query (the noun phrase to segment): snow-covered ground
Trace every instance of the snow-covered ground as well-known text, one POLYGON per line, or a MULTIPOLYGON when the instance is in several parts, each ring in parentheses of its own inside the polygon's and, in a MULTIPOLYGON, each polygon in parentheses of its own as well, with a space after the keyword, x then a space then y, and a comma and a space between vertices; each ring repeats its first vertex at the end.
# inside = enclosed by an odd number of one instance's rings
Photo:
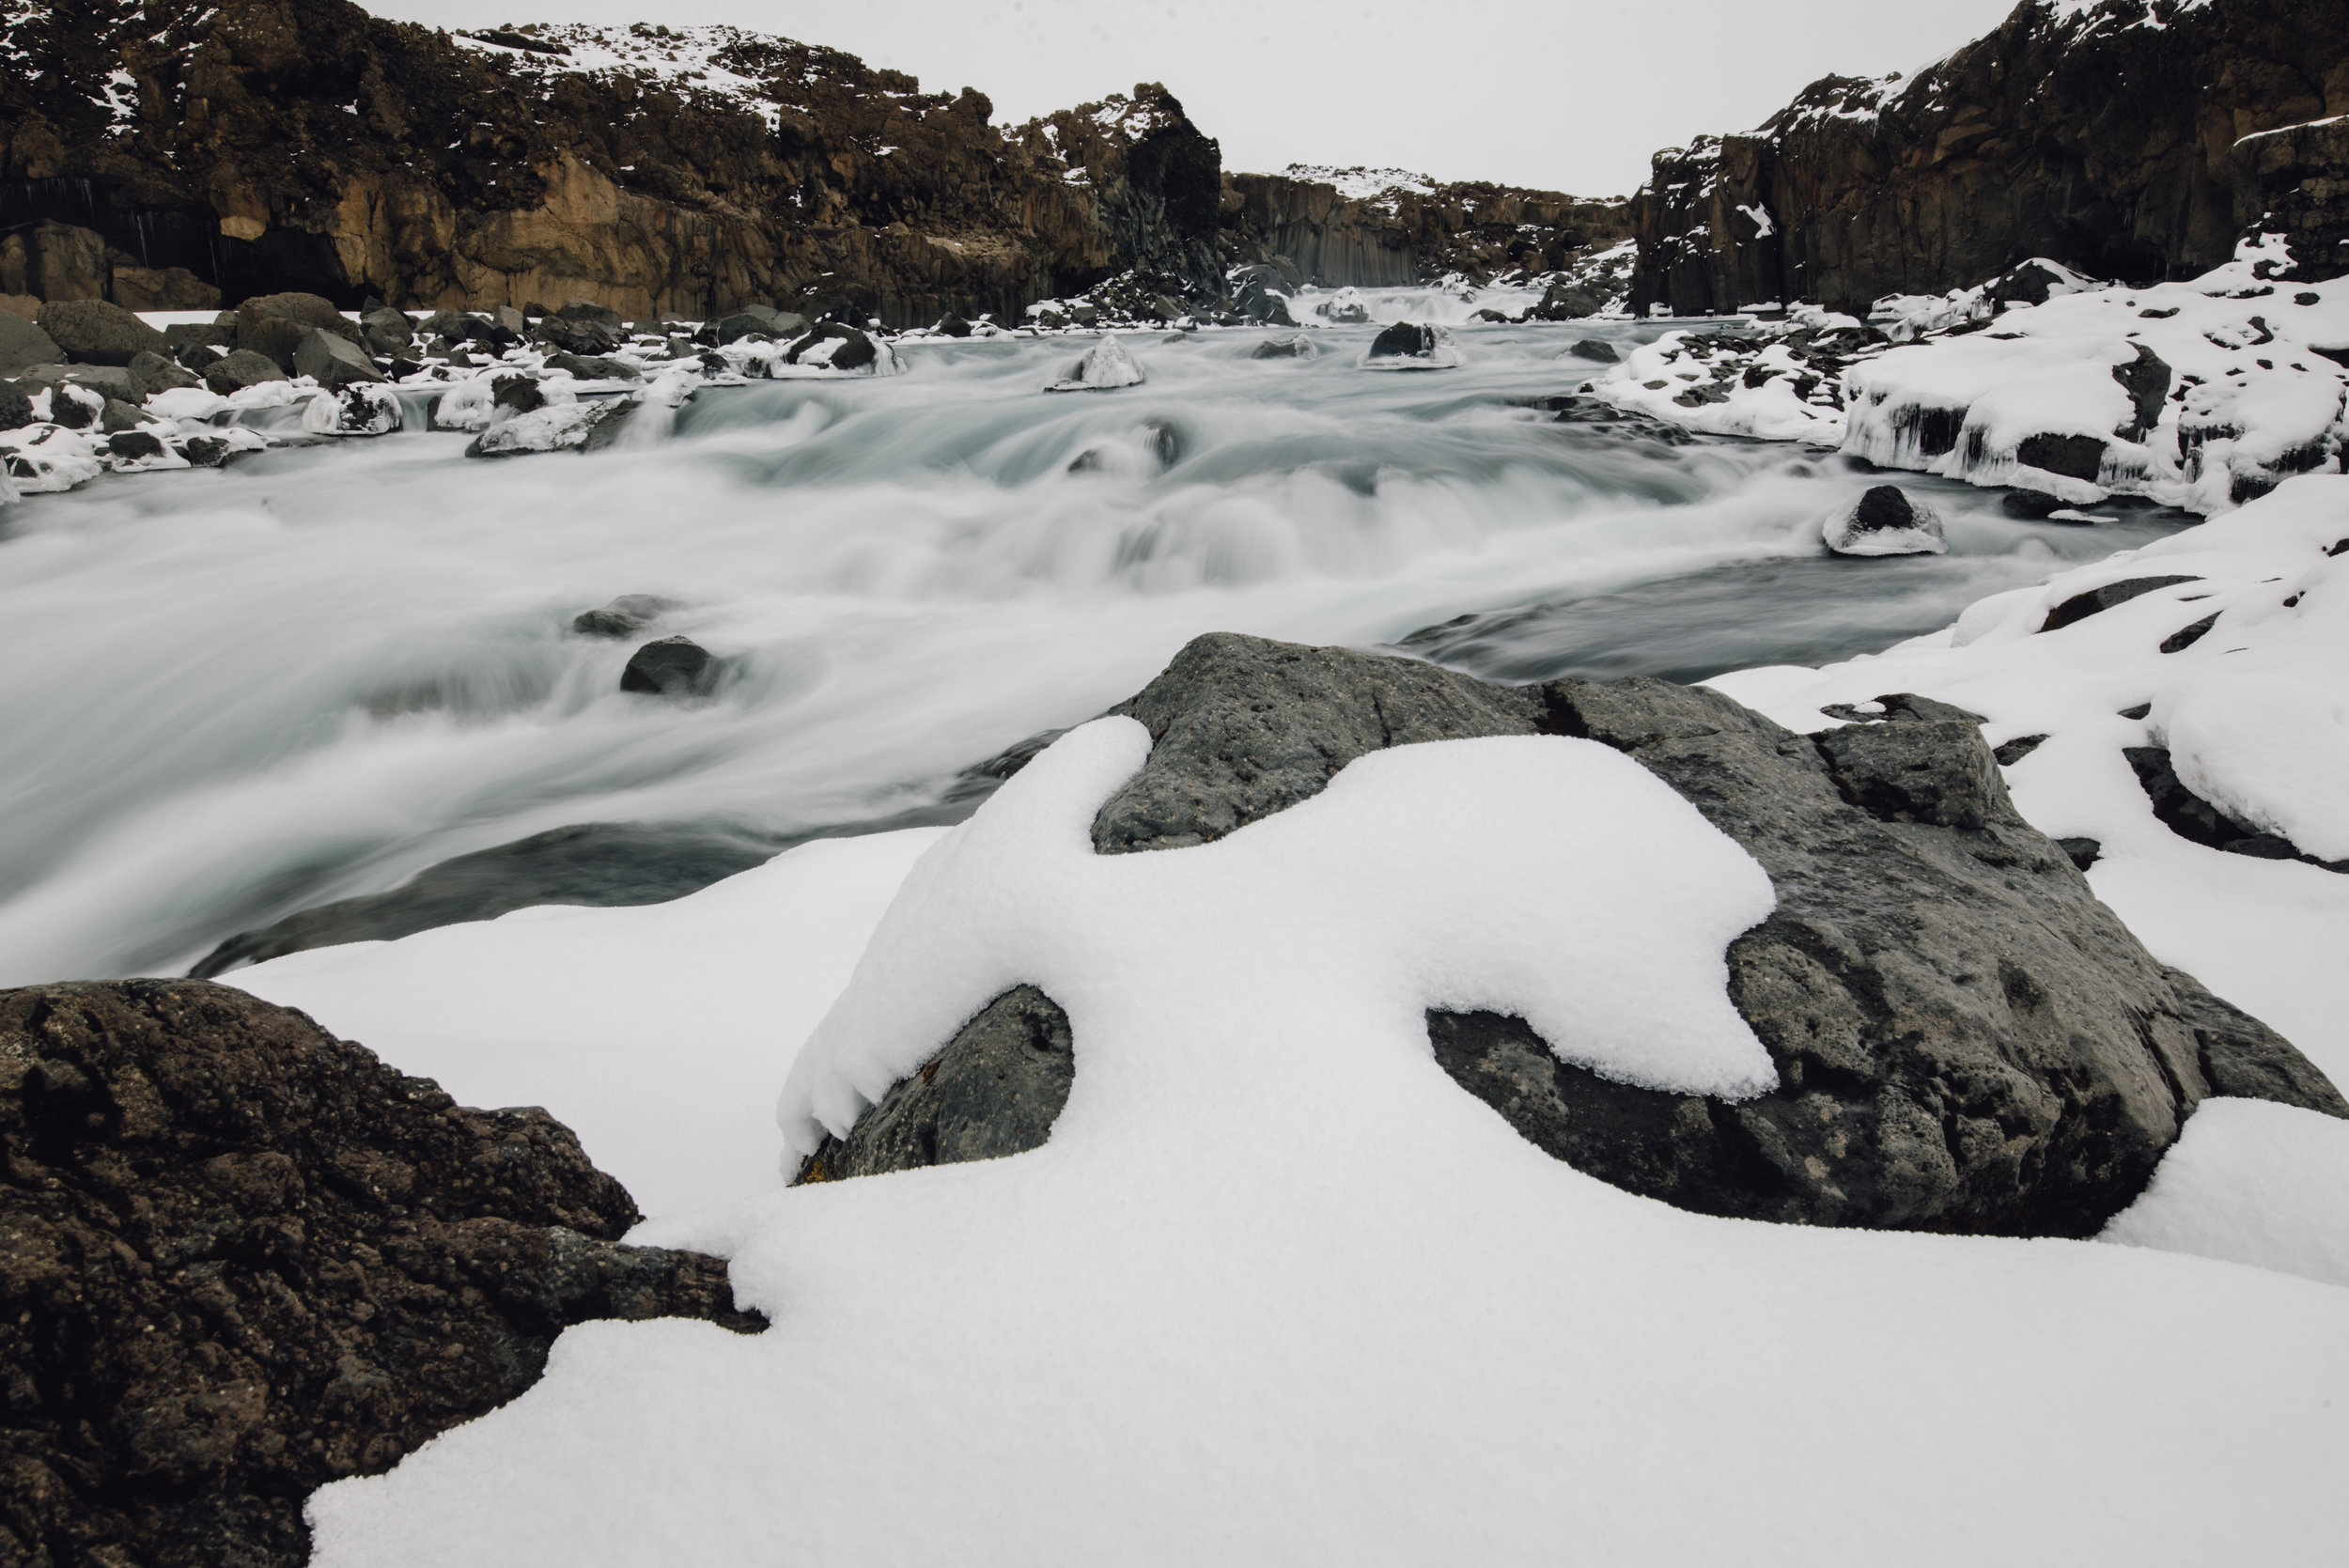
POLYGON ((2274 280, 2291 257, 2279 236, 2246 240, 2234 259, 2196 279, 2141 287, 2089 284, 2051 262, 2033 263, 2056 279, 2044 304, 2015 304, 1993 316, 1984 288, 1881 302, 1877 320, 1904 344, 1859 348, 1856 320, 1797 308, 1784 326, 1734 321, 1666 334, 1597 378, 1596 393, 1624 407, 1711 433, 1808 442, 1882 464, 1991 485, 2030 487, 2079 505, 2117 492, 2142 494, 2209 515, 2245 502, 2295 473, 2340 473, 2349 378, 2349 277, 2305 285, 2274 280), (1790 336, 1804 327, 1845 330, 1858 363, 1823 377, 1790 336), (2123 378, 2148 390, 2140 406, 2123 378))
MULTIPOLYGON (((373 1479, 336 1483, 313 1499, 319 1563, 762 1561, 778 1553, 854 1562, 1555 1561, 1563 1530, 1594 1560, 2330 1562, 2339 1467, 2349 1450, 2349 1126, 2285 1107, 2212 1100, 2106 1245, 1811 1230, 1703 1218, 1625 1194, 1539 1154, 1435 1067, 1420 1015, 1426 1005, 1516 1007, 1574 1059, 1735 1093, 1750 1040, 1722 1017, 1721 946, 1760 910, 1737 852, 1621 757, 1565 739, 1453 742, 1373 754, 1314 800, 1205 848, 1108 861, 1090 855, 1085 825, 1143 753, 1136 726, 1108 720, 1065 737, 961 829, 811 846, 689 899, 638 910, 546 911, 262 965, 234 977, 451 1084, 507 1083, 588 1131, 588 1146, 630 1183, 697 1141, 708 1184, 637 1236, 728 1255, 739 1296, 775 1320, 752 1340, 690 1323, 595 1324, 565 1335, 538 1388, 373 1479), (1019 1157, 734 1198, 741 1173, 845 1123, 996 989, 1034 978, 1070 1009, 1081 1066, 1050 1143, 1019 1157), (1618 863, 1593 824, 1635 818, 1645 859, 1618 863), (784 1129, 749 1113, 788 1078, 784 1129), (1594 973, 1545 969, 1541 950, 1569 951, 1594 973), (1641 1001, 1692 1010, 1673 1029, 1641 1001)), ((2261 824, 2320 838, 2343 820, 2335 754, 2349 599, 2349 478, 2313 475, 2186 534, 1979 602, 1950 629, 1826 669, 1760 668, 1713 684, 1801 729, 1832 722, 1818 705, 1916 691, 1988 715, 1987 737, 2049 737, 2006 769, 2018 806, 2047 832, 2101 842, 2091 882, 2147 942, 2349 1079, 2336 974, 2349 934, 2349 877, 2190 845, 2156 821, 2120 749, 2165 741, 2186 775, 2261 824), (2086 589, 2139 575, 2195 576, 2047 632, 2047 612, 2086 589), (2225 726, 2271 691, 2293 697, 2245 747, 2225 726), (2204 636, 2170 655, 2161 642, 2216 612, 2204 636)))

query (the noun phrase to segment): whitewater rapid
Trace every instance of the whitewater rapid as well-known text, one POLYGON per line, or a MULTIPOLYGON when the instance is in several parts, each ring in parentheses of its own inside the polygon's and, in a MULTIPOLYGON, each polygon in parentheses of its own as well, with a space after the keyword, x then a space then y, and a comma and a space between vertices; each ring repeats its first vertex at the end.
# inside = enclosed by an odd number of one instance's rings
POLYGON ((2091 529, 2005 519, 1994 492, 1903 474, 1948 520, 1948 556, 1854 563, 1823 554, 1819 520, 1881 478, 1797 446, 1716 441, 1678 443, 1620 426, 1560 423, 1526 400, 1572 393, 1598 368, 1566 351, 1579 338, 1647 341, 1671 324, 1477 325, 1457 295, 1402 289, 1375 297, 1377 316, 1450 318, 1468 364, 1426 374, 1365 374, 1358 362, 1377 326, 1312 329, 1313 359, 1252 359, 1273 331, 1128 335, 1148 383, 1111 393, 1044 396, 1084 346, 1070 338, 907 341, 903 376, 710 388, 623 450, 487 462, 463 458, 464 436, 422 432, 273 451, 219 472, 122 475, 0 511, 0 648, 14 675, 0 701, 0 984, 182 970, 226 937, 319 903, 394 887, 434 862, 575 822, 723 823, 781 836, 935 804, 959 769, 1036 732, 1081 722, 1143 686, 1190 637, 1210 629, 1373 647, 1467 616, 1408 648, 1495 678, 1654 673, 1688 679, 1754 664, 1843 658, 1947 623, 1967 602, 2170 531, 2187 519, 2140 510, 2091 529), (699 706, 621 692, 618 677, 633 644, 574 635, 571 617, 625 594, 661 595, 684 606, 644 635, 687 634, 730 662, 730 682, 699 706))

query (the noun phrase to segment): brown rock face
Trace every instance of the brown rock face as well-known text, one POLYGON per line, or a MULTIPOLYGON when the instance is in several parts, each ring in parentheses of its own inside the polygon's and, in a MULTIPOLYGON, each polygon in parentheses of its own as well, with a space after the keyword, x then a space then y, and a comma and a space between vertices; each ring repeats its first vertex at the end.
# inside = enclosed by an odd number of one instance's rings
POLYGON ((2046 0, 2025 0, 1998 29, 1910 81, 1826 77, 1752 134, 1710 138, 1657 154, 1652 180, 1631 202, 1640 258, 1631 303, 1694 314, 1792 298, 1860 307, 1890 292, 1935 292, 1981 283, 2038 254, 2100 276, 2139 283, 2197 274, 2228 258, 2244 228, 2261 220, 2290 236, 2299 277, 2330 277, 2349 266, 2349 126, 2309 124, 2349 112, 2349 0, 2219 0, 2192 10, 2159 0, 2111 0, 2088 13, 2059 17, 2046 0))
POLYGON ((405 1077, 296 1013, 202 981, 54 985, 0 993, 0 1561, 57 1564, 176 1563, 299 1564, 308 1554, 302 1500, 328 1480, 384 1470, 428 1437, 516 1396, 538 1377, 553 1336, 586 1318, 688 1315, 743 1330, 761 1323, 733 1311, 722 1263, 701 1255, 616 1245, 638 1214, 624 1189, 588 1163, 569 1131, 537 1109, 487 1111, 459 1108, 431 1081, 405 1077))
POLYGON ((1336 287, 1407 286, 1457 272, 1477 282, 1514 268, 1534 272, 1557 270, 1589 247, 1610 244, 1630 236, 1627 207, 1621 199, 1589 200, 1557 193, 1476 183, 1453 183, 1422 190, 1397 188, 1375 196, 1350 200, 1331 182, 1291 175, 1235 174, 1225 179, 1223 231, 1226 252, 1238 262, 1287 259, 1303 281, 1336 287))
POLYGON ((955 310, 1014 315, 1031 300, 1077 291, 1132 268, 1162 275, 1174 289, 1215 293, 1221 153, 1155 85, 1053 117, 1064 136, 996 129, 981 93, 939 94, 840 53, 729 29, 614 28, 596 40, 632 54, 628 68, 589 71, 572 62, 585 30, 538 27, 464 38, 377 19, 343 0, 161 0, 138 8, 20 8, 0 29, 22 68, 0 80, 0 291, 146 302, 300 290, 353 307, 370 293, 398 306, 476 308, 588 298, 626 316, 712 317, 758 302, 852 303, 900 326, 955 310), (117 68, 134 77, 134 89, 106 88, 117 68))

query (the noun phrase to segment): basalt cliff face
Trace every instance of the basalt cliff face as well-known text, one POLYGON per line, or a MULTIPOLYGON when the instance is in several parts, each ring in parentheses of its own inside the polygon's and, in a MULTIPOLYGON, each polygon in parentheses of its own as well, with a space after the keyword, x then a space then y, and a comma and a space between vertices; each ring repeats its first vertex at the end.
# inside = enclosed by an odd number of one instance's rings
POLYGON ((2025 0, 1998 29, 1910 79, 1823 78, 1752 134, 1715 137, 1657 154, 1652 180, 1630 204, 1640 256, 1631 303, 1691 315, 1795 298, 1859 307, 1890 293, 1935 292, 1983 282, 2036 255, 2135 284, 2198 274, 2228 259, 2245 228, 2258 223, 2289 235, 2299 277, 2324 278, 2349 269, 2349 0, 2025 0))
POLYGON ((1477 281, 1515 270, 1531 274, 1557 272, 1591 249, 1628 238, 1628 206, 1621 199, 1584 199, 1560 193, 1473 182, 1439 184, 1398 171, 1323 170, 1294 166, 1283 175, 1237 174, 1225 178, 1222 200, 1226 254, 1240 263, 1286 259, 1305 282, 1361 287, 1404 286, 1457 273, 1477 281))
POLYGON ((1027 303, 1139 269, 1184 294, 1216 291, 1221 159, 1169 93, 1150 85, 1006 133, 979 92, 923 93, 914 80, 832 51, 730 29, 528 27, 456 36, 375 18, 342 0, 156 0, 64 8, 10 0, 0 35, 0 290, 48 298, 108 298, 132 308, 199 308, 276 289, 304 289, 351 307, 369 295, 416 308, 593 300, 630 315, 712 316, 747 303, 843 300, 897 325, 932 320, 944 310, 1017 312, 1027 303))

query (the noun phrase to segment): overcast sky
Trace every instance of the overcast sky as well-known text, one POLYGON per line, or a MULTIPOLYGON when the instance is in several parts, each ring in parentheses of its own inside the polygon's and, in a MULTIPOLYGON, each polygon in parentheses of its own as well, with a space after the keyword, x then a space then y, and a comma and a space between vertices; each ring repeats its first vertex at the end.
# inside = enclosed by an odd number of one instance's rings
POLYGON ((928 90, 978 87, 1011 123, 1151 80, 1165 82, 1206 132, 1221 139, 1226 168, 1274 171, 1293 162, 1404 167, 1446 179, 1484 179, 1588 194, 1626 194, 1644 179, 1650 152, 1703 132, 1750 129, 1818 75, 1911 71, 1997 24, 2014 0, 1512 0, 1478 5, 1416 0, 361 0, 377 12, 452 28, 526 21, 727 23, 845 50, 919 77, 928 90))

